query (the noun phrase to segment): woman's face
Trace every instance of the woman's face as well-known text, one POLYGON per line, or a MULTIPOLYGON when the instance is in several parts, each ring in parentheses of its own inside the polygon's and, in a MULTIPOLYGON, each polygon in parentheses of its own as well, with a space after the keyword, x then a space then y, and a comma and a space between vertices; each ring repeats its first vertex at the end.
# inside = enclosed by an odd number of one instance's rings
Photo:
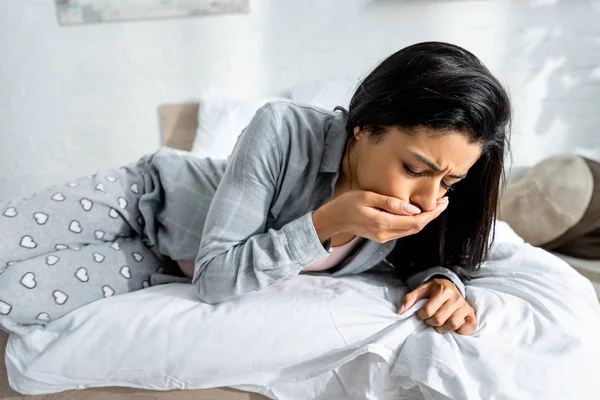
POLYGON ((437 200, 443 197, 451 186, 463 178, 482 154, 481 143, 469 143, 466 136, 458 132, 439 135, 435 131, 425 127, 417 127, 410 130, 411 134, 403 133, 398 128, 389 128, 377 141, 366 131, 361 131, 356 127, 357 140, 350 153, 352 169, 353 187, 403 199, 425 211, 433 210, 436 206, 437 200))

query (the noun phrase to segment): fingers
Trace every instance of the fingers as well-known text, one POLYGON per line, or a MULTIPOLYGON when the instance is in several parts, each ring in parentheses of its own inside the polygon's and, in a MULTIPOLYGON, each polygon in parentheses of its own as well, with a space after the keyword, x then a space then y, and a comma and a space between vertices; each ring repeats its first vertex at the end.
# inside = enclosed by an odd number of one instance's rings
POLYGON ((465 322, 461 327, 457 329, 457 333, 461 334, 462 335, 471 335, 476 330, 478 325, 477 318, 474 313, 470 313, 465 317, 465 322))
MULTIPOLYGON (((424 212, 421 214, 413 216, 403 215, 395 215, 386 211, 379 210, 371 207, 367 207, 371 209, 367 213, 370 222, 368 230, 365 224, 361 235, 375 241, 382 243, 395 239, 415 234, 419 232, 439 214, 433 214, 435 211, 424 212)), ((445 205, 439 206, 443 209, 445 205)))
POLYGON ((426 304, 415 314, 428 325, 434 327, 439 334, 447 333, 452 331, 456 331, 460 334, 467 335, 473 333, 477 326, 476 318, 473 309, 466 305, 461 306, 460 304, 441 296, 434 295, 427 304, 426 304))
POLYGON ((382 195, 374 192, 366 192, 366 201, 369 206, 379 208, 395 215, 416 215, 421 213, 421 210, 417 207, 401 199, 395 197, 382 195))
POLYGON ((443 296, 438 293, 433 295, 427 303, 417 311, 416 315, 430 326, 439 326, 443 325, 456 309, 452 307, 452 304, 447 297, 443 296))
POLYGON ((432 219, 438 216, 443 212, 445 211, 449 203, 449 198, 446 196, 444 197, 438 201, 437 207, 431 212, 436 216, 432 218, 432 219))
POLYGON ((461 334, 469 334, 473 332, 476 328, 476 324, 477 323, 473 324, 474 318, 473 310, 468 307, 460 307, 447 319, 443 325, 435 328, 438 333, 447 333, 452 331, 456 331, 461 334))
POLYGON ((405 295, 401 306, 397 314, 401 314, 409 309, 416 303, 421 299, 429 297, 431 293, 431 285, 428 283, 421 285, 411 292, 405 295))
POLYGON ((448 200, 441 202, 433 211, 426 211, 414 216, 400 215, 394 215, 390 213, 384 212, 380 216, 381 220, 385 220, 384 226, 388 227, 390 233, 394 235, 414 234, 420 231, 430 222, 441 214, 448 206, 448 200))
POLYGON ((440 290, 436 289, 436 281, 430 281, 420 286, 411 292, 405 295, 401 306, 398 312, 400 315, 411 308, 415 303, 424 298, 429 297, 429 301, 420 308, 415 314, 427 324, 435 328, 438 333, 447 333, 453 331, 463 335, 469 335, 473 333, 477 327, 477 320, 474 309, 461 297, 457 300, 454 292, 446 290, 440 290))
POLYGON ((361 235, 375 241, 381 243, 418 233, 430 222, 441 214, 448 207, 448 201, 447 197, 439 200, 436 208, 430 211, 419 212, 418 214, 411 214, 404 210, 405 208, 409 210, 414 206, 407 202, 395 197, 381 195, 374 192, 364 191, 359 195, 362 196, 360 201, 367 206, 362 208, 365 216, 369 220, 367 224, 361 224, 362 228, 361 235))
MULTIPOLYGON (((449 201, 446 196, 443 198, 447 200, 442 200, 434 210, 428 211, 423 212, 417 215, 411 216, 412 224, 411 228, 418 231, 422 230, 427 224, 436 218, 448 207, 449 201)), ((405 229, 408 227, 402 227, 405 229)), ((395 216, 391 216, 392 218, 395 216)))
POLYGON ((457 302, 459 293, 455 285, 444 280, 440 283, 434 278, 421 286, 429 286, 430 300, 422 307, 416 313, 418 317, 429 325, 434 326, 442 326, 452 315, 457 309, 461 307, 462 297, 457 302))

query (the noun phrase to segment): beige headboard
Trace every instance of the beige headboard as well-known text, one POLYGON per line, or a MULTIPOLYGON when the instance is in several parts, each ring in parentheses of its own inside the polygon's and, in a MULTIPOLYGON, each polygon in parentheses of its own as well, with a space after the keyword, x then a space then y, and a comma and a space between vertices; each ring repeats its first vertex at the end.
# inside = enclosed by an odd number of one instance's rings
POLYGON ((199 103, 164 104, 159 106, 159 116, 160 130, 163 144, 170 147, 183 150, 191 150, 198 125, 198 117, 199 103))

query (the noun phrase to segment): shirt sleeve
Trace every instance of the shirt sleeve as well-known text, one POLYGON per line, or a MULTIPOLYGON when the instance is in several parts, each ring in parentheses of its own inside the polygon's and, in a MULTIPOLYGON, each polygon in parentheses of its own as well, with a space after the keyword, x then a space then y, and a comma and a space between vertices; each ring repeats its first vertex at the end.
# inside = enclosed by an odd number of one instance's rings
POLYGON ((270 208, 276 192, 278 179, 286 167, 279 135, 286 134, 283 129, 294 129, 276 117, 271 105, 267 103, 257 111, 247 127, 242 131, 228 160, 228 164, 208 210, 192 281, 201 300, 210 304, 215 304, 238 296, 247 292, 259 290, 276 282, 299 274, 303 267, 330 254, 320 241, 312 221, 312 210, 278 229, 265 230, 270 208))
POLYGON ((417 273, 407 278, 406 283, 411 291, 415 289, 419 286, 439 276, 448 279, 454 283, 464 298, 466 297, 466 292, 464 284, 458 276, 454 272, 447 268, 439 266, 428 269, 417 273))

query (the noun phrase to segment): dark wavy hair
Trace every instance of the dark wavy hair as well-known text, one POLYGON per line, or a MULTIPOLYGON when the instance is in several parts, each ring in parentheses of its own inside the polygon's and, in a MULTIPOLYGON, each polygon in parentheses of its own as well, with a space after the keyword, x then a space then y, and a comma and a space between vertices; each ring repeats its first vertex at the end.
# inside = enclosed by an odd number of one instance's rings
POLYGON ((393 265, 398 276, 404 280, 413 274, 434 266, 443 266, 452 270, 462 279, 471 279, 471 273, 477 270, 486 258, 494 239, 494 226, 501 181, 505 183, 504 163, 505 151, 509 151, 509 141, 511 121, 511 108, 509 96, 501 84, 474 54, 458 46, 440 42, 424 42, 407 47, 391 55, 375 68, 359 85, 350 102, 346 129, 349 140, 353 141, 353 128, 367 129, 372 136, 382 135, 390 127, 402 128, 427 127, 442 135, 457 131, 466 135, 470 142, 482 143, 483 154, 469 171, 468 176, 456 184, 448 196, 451 200, 447 210, 417 234, 401 238, 386 260, 393 265))

